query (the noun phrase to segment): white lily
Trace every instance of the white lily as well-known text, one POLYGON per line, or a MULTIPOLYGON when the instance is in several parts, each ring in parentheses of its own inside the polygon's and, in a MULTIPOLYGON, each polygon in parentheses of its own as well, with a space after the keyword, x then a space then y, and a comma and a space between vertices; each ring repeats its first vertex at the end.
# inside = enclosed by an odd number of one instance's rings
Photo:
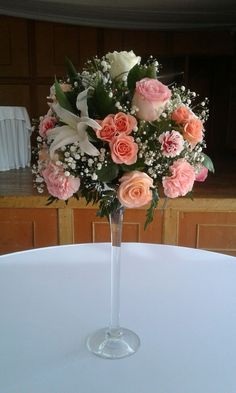
POLYGON ((95 129, 100 129, 101 127, 96 121, 88 117, 87 98, 87 89, 78 95, 76 104, 78 109, 81 111, 81 117, 78 116, 63 108, 57 103, 51 105, 51 106, 57 115, 62 121, 65 125, 51 129, 47 134, 48 139, 53 141, 50 147, 50 154, 52 158, 56 150, 68 144, 72 144, 79 141, 79 146, 81 151, 91 156, 96 156, 100 154, 99 150, 89 141, 88 135, 86 131, 87 125, 95 129))

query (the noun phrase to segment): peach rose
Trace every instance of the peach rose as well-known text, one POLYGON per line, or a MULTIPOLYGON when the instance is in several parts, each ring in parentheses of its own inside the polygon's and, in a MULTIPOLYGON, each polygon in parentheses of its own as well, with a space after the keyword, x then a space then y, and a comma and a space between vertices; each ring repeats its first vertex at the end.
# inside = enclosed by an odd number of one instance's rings
POLYGON ((171 116, 172 120, 173 120, 178 124, 185 125, 192 116, 193 116, 191 112, 186 106, 182 105, 172 112, 171 116))
POLYGON ((118 199, 122 205, 128 208, 138 208, 143 206, 149 203, 152 199, 152 194, 151 187, 153 187, 153 180, 146 173, 138 171, 133 171, 128 173, 127 173, 121 177, 120 182, 121 183, 118 189, 118 199))
POLYGON ((137 108, 136 117, 142 120, 151 121, 157 120, 165 108, 166 104, 171 96, 171 92, 168 87, 163 84, 159 81, 155 79, 148 78, 144 78, 136 83, 136 87, 134 95, 132 102, 132 105, 137 108))
POLYGON ((42 171, 42 175, 46 183, 49 193, 53 196, 57 198, 62 200, 66 200, 70 198, 75 192, 77 192, 80 186, 80 179, 72 176, 65 176, 64 172, 62 167, 55 164, 50 161, 46 168, 42 171))
POLYGON ((96 133, 96 134, 99 139, 110 142, 112 140, 116 133, 116 127, 114 121, 114 115, 109 115, 102 121, 97 120, 97 121, 100 125, 102 128, 98 130, 97 128, 96 133))
POLYGON ((185 124, 183 131, 183 137, 194 147, 197 143, 202 141, 203 137, 203 125, 200 119, 193 117, 185 124))
POLYGON ((123 133, 127 135, 131 133, 133 129, 137 126, 137 121, 135 117, 129 114, 126 114, 122 112, 118 112, 114 117, 114 122, 116 129, 118 133, 123 133))
POLYGON ((39 127, 39 133, 41 137, 45 139, 47 136, 47 132, 55 127, 56 121, 55 117, 46 115, 40 122, 39 127))
POLYGON ((50 158, 48 146, 45 143, 39 151, 38 155, 39 161, 45 162, 49 161, 50 158))
POLYGON ((193 167, 184 159, 179 159, 174 162, 170 168, 172 175, 168 177, 164 177, 162 181, 163 186, 165 195, 170 198, 174 198, 185 195, 192 190, 193 185, 195 180, 195 171, 193 167))
POLYGON ((121 134, 117 135, 119 136, 114 137, 110 144, 111 156, 114 163, 120 164, 125 163, 123 164, 129 165, 134 164, 137 160, 138 145, 134 141, 134 137, 125 135, 121 134))
POLYGON ((208 170, 205 166, 201 165, 198 172, 195 177, 195 181, 202 182, 204 182, 206 179, 208 175, 208 170))

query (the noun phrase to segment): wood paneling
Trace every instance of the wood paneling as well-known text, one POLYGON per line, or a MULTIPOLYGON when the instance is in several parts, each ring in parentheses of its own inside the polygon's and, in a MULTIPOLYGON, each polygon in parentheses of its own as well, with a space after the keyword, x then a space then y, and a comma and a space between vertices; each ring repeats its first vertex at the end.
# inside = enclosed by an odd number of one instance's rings
POLYGON ((182 246, 193 247, 214 251, 228 253, 232 255, 236 255, 236 212, 180 212, 179 215, 178 238, 177 244, 182 246))
POLYGON ((15 84, 7 84, 1 85, 0 83, 0 105, 5 106, 3 105, 10 106, 21 106, 26 107, 28 111, 30 111, 31 105, 30 93, 30 89, 29 85, 15 84))
MULTIPOLYGON (((144 226, 146 211, 144 210, 134 210, 130 209, 125 211, 123 225, 123 241, 128 242, 137 242, 162 243, 162 226, 163 222, 161 213, 157 211, 153 222, 145 231, 144 226)), ((92 208, 88 208, 84 209, 74 209, 73 213, 74 237, 74 243, 101 242, 105 242, 110 241, 109 226, 108 222, 106 218, 100 218, 96 216, 96 209, 92 208)))
POLYGON ((229 32, 211 31, 191 31, 190 35, 187 31, 185 31, 183 32, 175 32, 173 35, 173 55, 177 54, 200 55, 225 55, 234 53, 234 39, 233 35, 229 32))
POLYGON ((52 77, 56 75, 58 78, 65 76, 65 57, 70 58, 72 62, 77 63, 79 59, 78 28, 74 26, 43 22, 35 22, 35 45, 36 67, 36 77, 52 77))
POLYGON ((58 236, 57 209, 52 209, 48 210, 42 209, 23 209, 19 208, 11 209, 0 209, 0 253, 4 253, 29 249, 37 247, 42 247, 56 245, 58 244, 58 236))
POLYGON ((23 19, 0 16, 0 77, 25 77, 29 76, 29 63, 28 40, 28 36, 27 21, 23 19))

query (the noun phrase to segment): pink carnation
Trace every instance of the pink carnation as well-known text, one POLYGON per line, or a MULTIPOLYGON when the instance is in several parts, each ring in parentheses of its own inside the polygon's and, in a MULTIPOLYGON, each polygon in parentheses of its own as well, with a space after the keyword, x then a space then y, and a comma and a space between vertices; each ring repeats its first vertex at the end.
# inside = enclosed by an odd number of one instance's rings
POLYGON ((56 121, 55 117, 50 116, 46 116, 40 121, 39 128, 39 133, 41 137, 45 139, 47 136, 47 132, 55 127, 56 121))
POLYGON ((159 136, 159 141, 161 144, 161 149, 163 156, 168 157, 174 157, 180 154, 180 153, 183 149, 184 145, 183 147, 184 141, 182 135, 178 132, 174 130, 170 131, 167 131, 163 133, 159 136))
POLYGON ((46 183, 49 193, 53 196, 57 198, 62 200, 66 200, 70 198, 75 192, 77 192, 80 186, 80 179, 72 176, 65 176, 64 172, 61 166, 56 165, 51 161, 47 166, 42 172, 42 175, 46 183))
POLYGON ((174 198, 185 195, 192 190, 193 185, 195 180, 195 172, 193 167, 184 159, 179 159, 174 162, 170 168, 172 175, 168 177, 164 177, 162 182, 164 190, 165 195, 170 198, 174 198))

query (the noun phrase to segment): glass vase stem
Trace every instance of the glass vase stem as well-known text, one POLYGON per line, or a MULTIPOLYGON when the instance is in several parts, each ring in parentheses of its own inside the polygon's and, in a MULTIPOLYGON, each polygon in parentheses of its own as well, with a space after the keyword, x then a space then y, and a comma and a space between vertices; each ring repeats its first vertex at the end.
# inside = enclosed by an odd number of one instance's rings
POLYGON ((122 230, 123 214, 124 210, 121 206, 121 208, 110 214, 109 219, 110 223, 111 241, 111 294, 110 317, 110 330, 118 329, 120 324, 119 322, 120 304, 120 264, 121 248, 122 230))
POLYGON ((89 350, 98 356, 109 359, 117 359, 129 356, 133 354, 138 350, 140 343, 139 337, 131 330, 121 327, 119 322, 120 304, 120 268, 121 246, 123 215, 124 209, 123 207, 119 207, 109 215, 111 239, 111 282, 110 287, 111 291, 110 310, 110 321, 109 326, 98 330, 88 337, 87 342, 87 346, 89 350))

